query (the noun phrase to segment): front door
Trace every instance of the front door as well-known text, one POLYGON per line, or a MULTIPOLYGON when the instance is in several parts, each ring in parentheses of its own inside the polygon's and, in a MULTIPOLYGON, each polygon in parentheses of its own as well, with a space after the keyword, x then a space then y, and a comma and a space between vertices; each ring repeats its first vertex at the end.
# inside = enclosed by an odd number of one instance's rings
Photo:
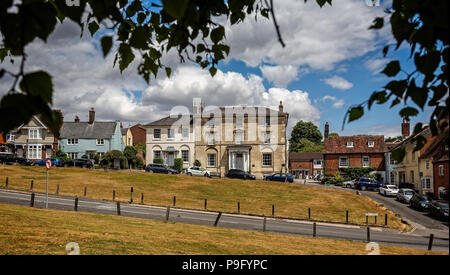
POLYGON ((236 155, 236 159, 235 168, 240 170, 244 170, 244 165, 243 154, 241 153, 237 153, 236 155))
POLYGON ((167 165, 170 167, 174 166, 174 153, 172 152, 170 153, 168 153, 167 158, 167 165))

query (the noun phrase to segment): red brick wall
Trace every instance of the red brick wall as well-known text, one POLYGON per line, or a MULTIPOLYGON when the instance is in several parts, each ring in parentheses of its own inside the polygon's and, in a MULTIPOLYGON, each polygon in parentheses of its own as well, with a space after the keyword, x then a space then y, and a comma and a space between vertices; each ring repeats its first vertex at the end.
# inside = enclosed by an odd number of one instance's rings
POLYGON ((329 172, 333 173, 339 172, 339 157, 350 157, 350 167, 362 167, 362 156, 370 156, 370 166, 375 166, 377 171, 385 171, 384 153, 371 153, 367 154, 351 154, 347 155, 341 154, 334 154, 330 155, 326 154, 324 156, 325 168, 325 172, 329 172))
POLYGON ((449 162, 447 161, 443 161, 441 162, 433 163, 433 168, 434 188, 434 192, 437 199, 438 197, 438 191, 439 187, 445 187, 449 188, 449 162), (444 174, 443 176, 439 176, 439 168, 437 168, 441 165, 445 166, 444 167, 444 174))
POLYGON ((146 130, 139 127, 139 125, 136 125, 132 127, 131 126, 130 130, 132 134, 133 138, 133 145, 142 144, 146 144, 146 130))
POLYGON ((291 161, 290 165, 290 169, 310 169, 308 170, 312 171, 313 163, 313 161, 291 161))

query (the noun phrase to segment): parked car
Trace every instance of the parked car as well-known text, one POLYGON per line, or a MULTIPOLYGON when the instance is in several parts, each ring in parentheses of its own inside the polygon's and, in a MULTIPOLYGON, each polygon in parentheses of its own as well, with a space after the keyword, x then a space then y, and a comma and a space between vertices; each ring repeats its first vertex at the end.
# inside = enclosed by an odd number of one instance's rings
POLYGON ((429 205, 429 211, 430 215, 441 219, 445 219, 448 220, 449 216, 449 205, 448 201, 434 200, 429 205))
POLYGON ((227 172, 226 177, 231 178, 247 179, 255 180, 255 176, 242 170, 236 169, 231 169, 227 172))
POLYGON ((397 194, 399 190, 396 185, 382 185, 384 186, 380 186, 378 190, 379 194, 381 194, 385 196, 391 196, 395 197, 397 194))
POLYGON ((346 188, 350 188, 353 189, 355 188, 356 180, 349 180, 351 181, 347 181, 343 182, 343 185, 342 186, 346 188))
POLYGON ((323 174, 318 174, 314 176, 314 180, 317 181, 319 181, 320 182, 323 178, 324 177, 323 174))
POLYGON ((410 200, 414 194, 415 193, 413 189, 405 188, 400 188, 396 196, 396 200, 401 201, 399 202, 409 203, 410 200))
POLYGON ((148 164, 145 169, 146 172, 154 173, 173 174, 178 174, 178 171, 167 166, 168 165, 160 164, 148 164))
POLYGON ((412 196, 412 197, 409 202, 411 208, 416 209, 421 211, 425 211, 428 210, 430 202, 430 200, 427 196, 423 196, 416 193, 412 196))
POLYGON ((74 159, 76 160, 72 160, 64 162, 63 165, 65 167, 73 167, 88 168, 92 168, 94 165, 91 160, 85 159, 74 159))
POLYGON ((275 174, 267 176, 264 179, 268 181, 274 181, 287 182, 285 181, 292 183, 294 180, 293 176, 291 174, 285 173, 275 173, 275 174))
POLYGON ((17 157, 16 159, 16 163, 21 164, 19 165, 31 166, 33 163, 34 162, 26 158, 21 157, 17 157))
POLYGON ((14 154, 6 152, 0 152, 0 163, 3 164, 12 164, 16 163, 16 161, 17 157, 14 154))
POLYGON ((34 165, 41 166, 45 166, 47 160, 50 159, 52 163, 52 167, 57 166, 55 167, 60 167, 61 165, 61 161, 57 158, 44 158, 46 159, 42 159, 34 162, 34 165))
POLYGON ((356 188, 362 190, 362 191, 369 190, 378 190, 380 187, 385 186, 384 184, 380 182, 375 179, 371 178, 360 177, 356 182, 355 185, 356 188))
POLYGON ((196 166, 191 166, 193 167, 189 167, 186 171, 186 174, 190 176, 201 176, 210 177, 210 171, 209 171, 204 168, 203 168, 196 166))

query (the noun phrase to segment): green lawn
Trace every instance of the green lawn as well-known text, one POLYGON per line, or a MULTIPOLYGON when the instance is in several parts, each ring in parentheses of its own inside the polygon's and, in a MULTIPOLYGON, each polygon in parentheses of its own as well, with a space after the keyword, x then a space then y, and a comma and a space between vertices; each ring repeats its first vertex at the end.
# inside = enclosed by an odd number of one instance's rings
MULTIPOLYGON (((384 215, 388 213, 388 226, 401 230, 407 230, 411 227, 405 224, 393 213, 383 207, 377 207, 376 203, 367 197, 358 195, 352 192, 275 182, 234 180, 230 179, 213 179, 201 177, 191 177, 183 175, 171 175, 151 174, 143 172, 109 171, 73 168, 54 168, 50 170, 49 183, 49 192, 55 193, 58 183, 60 187, 60 194, 83 196, 84 188, 87 187, 87 197, 101 199, 112 200, 113 189, 116 191, 116 199, 124 202, 130 200, 130 188, 134 187, 134 201, 140 203, 141 193, 144 193, 144 204, 163 206, 172 205, 174 196, 176 196, 176 206, 181 208, 198 209, 204 209, 204 200, 207 199, 208 210, 237 213, 237 203, 240 202, 240 213, 245 214, 270 216, 272 212, 272 205, 275 205, 275 216, 282 217, 304 219, 308 219, 308 208, 311 208, 311 218, 316 221, 335 222, 345 222, 345 214, 348 209, 350 224, 365 224, 365 213, 372 212, 379 213, 378 223, 384 223, 384 215)), ((13 188, 30 189, 30 180, 34 180, 34 191, 45 191, 46 170, 42 167, 0 166, 0 186, 4 186, 7 176, 9 180, 9 187, 13 188)))
MULTIPOLYGON (((66 245, 71 242, 76 242, 79 246, 81 254, 160 254, 181 255, 186 254, 241 255, 272 254, 307 255, 328 255, 343 254, 350 255, 355 254, 364 255, 370 252, 365 250, 367 244, 360 242, 296 236, 284 234, 268 233, 202 226, 108 215, 67 211, 47 210, 0 203, 0 255, 11 254, 67 254, 66 245)), ((436 252, 381 245, 380 254, 408 255, 413 254, 446 254, 436 252)))

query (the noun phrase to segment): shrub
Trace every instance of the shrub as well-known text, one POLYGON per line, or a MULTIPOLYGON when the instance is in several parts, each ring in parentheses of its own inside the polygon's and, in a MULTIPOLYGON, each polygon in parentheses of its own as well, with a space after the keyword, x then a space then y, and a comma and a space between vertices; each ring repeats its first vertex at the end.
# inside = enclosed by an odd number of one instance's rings
POLYGON ((163 164, 163 159, 161 158, 154 158, 153 161, 153 163, 158 164, 163 164))
POLYGON ((322 183, 327 184, 340 185, 344 182, 344 178, 340 175, 336 173, 326 173, 322 180, 322 183))
POLYGON ((376 168, 374 167, 349 167, 345 168, 340 168, 340 171, 345 174, 346 174, 347 177, 353 179, 357 179, 361 177, 365 177, 371 172, 376 170, 376 168))
POLYGON ((181 172, 183 168, 183 159, 181 158, 176 158, 174 161, 174 169, 178 171, 179 172, 181 172))
POLYGON ((201 166, 201 162, 199 160, 195 160, 194 162, 194 166, 202 167, 201 166))

